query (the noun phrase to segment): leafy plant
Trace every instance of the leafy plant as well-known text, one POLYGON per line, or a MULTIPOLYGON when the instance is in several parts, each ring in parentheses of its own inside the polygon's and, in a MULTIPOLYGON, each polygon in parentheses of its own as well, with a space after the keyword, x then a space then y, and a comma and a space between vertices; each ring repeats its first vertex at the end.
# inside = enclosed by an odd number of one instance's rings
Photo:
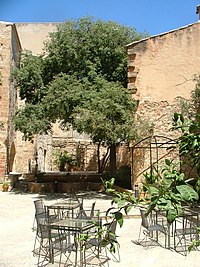
POLYGON ((200 126, 200 115, 198 114, 194 117, 189 119, 185 119, 182 113, 174 113, 174 115, 173 122, 174 120, 173 128, 174 130, 178 130, 182 133, 178 140, 180 155, 182 158, 182 162, 183 166, 190 166, 190 173, 195 173, 196 171, 196 189, 199 193, 200 191, 199 182, 200 176, 200 130, 199 132, 200 126))
POLYGON ((192 203, 198 200, 199 197, 196 191, 189 184, 190 179, 185 179, 184 173, 179 173, 179 163, 174 163, 173 160, 165 159, 165 165, 156 173, 157 179, 155 179, 153 183, 146 184, 145 186, 148 193, 146 200, 148 204, 147 213, 151 213, 150 212, 155 209, 160 210, 165 210, 166 212, 168 222, 171 223, 179 216, 182 210, 182 203, 192 203))
MULTIPOLYGON (((190 244, 188 248, 189 252, 190 252, 197 247, 199 247, 200 245, 200 241, 198 238, 197 240, 193 240, 191 244, 190 244)), ((197 227, 197 232, 199 236, 200 233, 200 227, 197 227)))
POLYGON ((69 169, 73 167, 78 166, 78 161, 75 155, 71 154, 69 154, 69 152, 65 150, 63 151, 57 151, 56 154, 55 164, 57 165, 60 171, 65 171, 66 167, 69 169))
POLYGON ((9 187, 9 182, 8 181, 4 181, 2 185, 2 189, 4 192, 8 191, 9 187))
POLYGON ((137 203, 138 199, 134 197, 134 195, 130 192, 120 192, 114 189, 115 179, 116 178, 112 178, 109 180, 102 180, 104 187, 105 191, 110 194, 110 192, 113 196, 112 203, 111 201, 112 207, 107 210, 106 215, 109 216, 113 217, 117 221, 121 228, 123 224, 123 214, 128 214, 128 213, 135 204, 137 203))

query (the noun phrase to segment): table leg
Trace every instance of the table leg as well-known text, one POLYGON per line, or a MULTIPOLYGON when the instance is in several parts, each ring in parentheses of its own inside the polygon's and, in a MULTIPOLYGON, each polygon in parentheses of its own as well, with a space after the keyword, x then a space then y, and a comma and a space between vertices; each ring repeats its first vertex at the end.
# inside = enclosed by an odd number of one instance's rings
POLYGON ((54 254, 51 241, 52 241, 51 236, 51 230, 49 227, 49 262, 53 264, 54 262, 54 254))

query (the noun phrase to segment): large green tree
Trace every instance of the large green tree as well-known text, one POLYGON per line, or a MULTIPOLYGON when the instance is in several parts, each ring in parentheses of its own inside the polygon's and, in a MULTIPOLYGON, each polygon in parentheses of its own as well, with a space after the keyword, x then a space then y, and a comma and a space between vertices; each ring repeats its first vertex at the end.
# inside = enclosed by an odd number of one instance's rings
POLYGON ((113 156, 110 161, 114 170, 115 162, 115 146, 122 141, 127 141, 133 128, 133 121, 132 116, 137 104, 132 99, 131 95, 126 88, 127 84, 127 52, 124 46, 132 41, 137 40, 146 34, 139 34, 133 29, 110 21, 106 22, 88 17, 79 19, 77 21, 71 20, 59 25, 56 31, 50 34, 49 41, 45 43, 44 55, 39 56, 35 56, 28 52, 22 56, 20 67, 16 69, 13 75, 17 84, 20 88, 20 97, 25 100, 25 106, 17 112, 15 120, 16 128, 24 133, 25 139, 31 139, 35 133, 47 133, 51 128, 52 123, 59 120, 62 127, 67 127, 71 126, 80 133, 83 132, 89 134, 94 143, 97 143, 99 148, 102 143, 110 148, 113 156))

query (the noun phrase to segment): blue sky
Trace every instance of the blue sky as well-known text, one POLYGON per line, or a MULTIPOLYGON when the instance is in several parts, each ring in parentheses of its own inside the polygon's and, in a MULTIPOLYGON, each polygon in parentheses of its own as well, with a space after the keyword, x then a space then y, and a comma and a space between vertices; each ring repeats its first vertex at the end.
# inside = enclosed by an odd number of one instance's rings
POLYGON ((111 20, 121 24, 135 28, 139 32, 147 31, 152 35, 157 34, 178 28, 197 21, 198 19, 198 15, 196 15, 196 6, 200 4, 200 0, 0 0, 0 21, 21 22, 62 22, 68 19, 75 19, 87 16, 92 16, 106 21, 111 20))

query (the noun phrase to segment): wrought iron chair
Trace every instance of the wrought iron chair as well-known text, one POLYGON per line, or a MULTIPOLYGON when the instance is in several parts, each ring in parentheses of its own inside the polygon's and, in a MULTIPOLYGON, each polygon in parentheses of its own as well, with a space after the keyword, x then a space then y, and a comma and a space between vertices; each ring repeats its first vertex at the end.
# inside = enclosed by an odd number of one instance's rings
POLYGON ((62 266, 66 266, 70 265, 77 266, 78 258, 78 243, 76 233, 71 232, 67 232, 66 230, 61 227, 58 228, 59 244, 60 245, 59 250, 60 255, 59 258, 59 267, 62 266), (62 258, 65 257, 64 259, 62 258))
POLYGON ((37 266, 44 266, 49 263, 49 262, 53 264, 54 262, 58 263, 58 266, 61 266, 63 259, 63 255, 66 257, 64 263, 77 265, 77 248, 74 237, 73 235, 65 230, 59 227, 55 229, 51 229, 47 218, 45 218, 39 214, 37 214, 36 217, 37 226, 36 237, 34 246, 33 255, 38 257, 37 266), (75 255, 74 260, 71 258, 72 251, 75 255))
POLYGON ((34 244, 33 255, 38 257, 38 266, 43 266, 50 261, 51 261, 52 255, 54 255, 54 251, 53 251, 59 243, 59 237, 58 232, 55 232, 51 234, 51 243, 50 240, 50 234, 48 226, 48 220, 45 216, 44 218, 44 213, 40 213, 42 214, 36 214, 36 224, 37 224, 35 241, 34 244))
POLYGON ((39 214, 41 214, 39 215, 45 217, 46 215, 45 216, 45 211, 44 204, 42 199, 39 199, 34 201, 35 211, 33 223, 32 229, 33 231, 36 230, 36 225, 35 227, 36 223, 36 215, 39 214))
POLYGON ((137 243, 139 244, 143 244, 143 242, 146 248, 147 246, 147 248, 151 245, 156 244, 154 243, 158 244, 158 237, 161 233, 164 234, 165 243, 165 247, 166 247, 167 233, 167 228, 165 225, 158 223, 148 216, 146 214, 146 209, 144 209, 140 208, 141 219, 142 219, 140 228, 139 235, 137 243), (141 234, 143 228, 143 237, 141 240, 141 234), (154 239, 154 235, 155 233, 156 237, 154 239), (149 241, 149 244, 146 242, 149 241))
POLYGON ((105 229, 103 230, 102 225, 99 229, 99 233, 95 236, 86 241, 85 248, 85 262, 86 266, 89 265, 97 265, 102 266, 109 265, 108 263, 111 258, 112 257, 114 261, 119 262, 120 262, 119 245, 116 238, 116 229, 117 221, 114 221, 104 224, 105 229))
POLYGON ((36 215, 40 214, 40 217, 47 218, 47 215, 50 222, 51 220, 51 222, 56 220, 58 216, 57 215, 56 213, 52 214, 46 214, 47 212, 45 208, 45 207, 44 203, 42 199, 37 199, 39 200, 35 200, 34 203, 35 208, 35 212, 33 224, 32 230, 34 230, 32 231, 36 230, 35 223, 36 225, 36 215))
POLYGON ((188 252, 188 248, 191 244, 193 240, 195 240, 199 239, 199 235, 198 233, 197 226, 198 218, 194 218, 199 216, 197 215, 199 214, 193 214, 192 216, 192 212, 189 216, 185 215, 184 216, 184 211, 181 217, 176 219, 174 225, 175 223, 174 232, 174 250, 186 256, 188 252))
POLYGON ((80 208, 78 215, 77 216, 77 218, 82 219, 89 219, 89 220, 93 218, 95 214, 95 208, 96 202, 92 203, 91 209, 84 209, 83 204, 82 202, 80 208))

